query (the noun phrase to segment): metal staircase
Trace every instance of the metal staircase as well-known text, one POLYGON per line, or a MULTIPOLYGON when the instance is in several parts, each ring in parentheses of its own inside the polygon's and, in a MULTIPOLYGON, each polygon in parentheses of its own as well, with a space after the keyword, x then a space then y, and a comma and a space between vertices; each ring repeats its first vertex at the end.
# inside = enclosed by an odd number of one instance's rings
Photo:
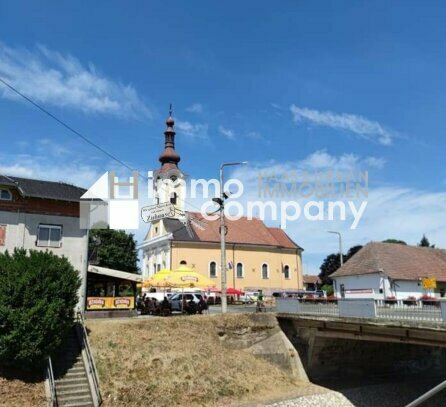
POLYGON ((49 405, 52 407, 98 407, 102 402, 99 388, 99 384, 96 369, 88 341, 87 333, 85 328, 83 319, 81 314, 78 314, 76 324, 66 337, 60 352, 49 360, 47 377, 55 379, 49 380, 50 386, 51 401, 49 405))

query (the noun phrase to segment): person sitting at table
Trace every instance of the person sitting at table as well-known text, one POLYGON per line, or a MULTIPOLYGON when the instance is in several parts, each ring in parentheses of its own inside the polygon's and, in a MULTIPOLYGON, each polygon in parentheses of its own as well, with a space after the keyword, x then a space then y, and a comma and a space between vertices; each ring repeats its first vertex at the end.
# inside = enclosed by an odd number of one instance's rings
POLYGON ((183 297, 182 302, 182 309, 183 313, 189 312, 188 311, 189 306, 188 304, 185 297, 183 297))
POLYGON ((165 296, 160 306, 162 315, 166 315, 170 314, 171 310, 171 305, 168 300, 166 296, 165 296))
POLYGON ((188 303, 188 308, 187 313, 191 315, 196 314, 197 310, 197 305, 192 298, 188 303))
POLYGON ((201 297, 198 304, 198 313, 201 314, 208 309, 208 305, 206 301, 203 297, 201 297))

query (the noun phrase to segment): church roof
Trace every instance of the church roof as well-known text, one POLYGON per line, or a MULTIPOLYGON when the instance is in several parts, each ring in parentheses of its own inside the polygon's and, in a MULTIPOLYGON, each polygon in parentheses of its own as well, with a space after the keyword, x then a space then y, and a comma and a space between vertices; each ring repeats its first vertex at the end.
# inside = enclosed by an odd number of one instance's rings
MULTIPOLYGON (((282 229, 278 228, 268 227, 258 218, 249 219, 245 216, 237 220, 224 219, 228 230, 225 241, 229 244, 243 244, 263 246, 270 246, 279 248, 302 249, 282 229)), ((173 219, 167 219, 164 221, 167 229, 173 236, 174 241, 206 242, 211 243, 216 243, 220 242, 220 236, 219 231, 220 223, 219 219, 211 221, 204 219, 200 213, 189 213, 190 217, 194 218, 203 223, 203 229, 191 222, 191 234, 187 229, 180 221, 173 219)))

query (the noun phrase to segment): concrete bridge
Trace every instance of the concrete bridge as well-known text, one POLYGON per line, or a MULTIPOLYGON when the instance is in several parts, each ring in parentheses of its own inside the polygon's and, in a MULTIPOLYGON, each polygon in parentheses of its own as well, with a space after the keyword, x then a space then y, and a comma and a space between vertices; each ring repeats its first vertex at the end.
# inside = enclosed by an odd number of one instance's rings
POLYGON ((324 378, 335 377, 349 377, 383 375, 390 378, 403 374, 429 375, 446 378, 446 303, 442 301, 429 304, 424 304, 418 301, 407 303, 400 302, 390 303, 371 299, 327 301, 306 301, 302 299, 278 299, 276 305, 277 317, 282 329, 297 350, 309 378, 316 383, 323 382, 324 378))
POLYGON ((367 299, 344 299, 335 301, 294 299, 278 299, 276 307, 279 320, 289 320, 296 329, 304 328, 311 332, 312 336, 371 341, 401 343, 432 346, 446 347, 446 301, 431 302, 426 304, 421 301, 413 301, 409 302, 399 301, 386 302, 381 300, 367 299))

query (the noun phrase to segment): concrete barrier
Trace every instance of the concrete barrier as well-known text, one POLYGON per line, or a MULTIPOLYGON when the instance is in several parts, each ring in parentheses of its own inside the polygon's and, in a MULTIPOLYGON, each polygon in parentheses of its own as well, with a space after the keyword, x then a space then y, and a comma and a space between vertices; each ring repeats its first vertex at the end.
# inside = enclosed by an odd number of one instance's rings
POLYGON ((339 316, 342 317, 367 318, 376 318, 376 307, 374 299, 339 299, 338 302, 339 316))
POLYGON ((297 313, 301 312, 301 305, 298 299, 283 299, 277 298, 276 301, 276 308, 277 312, 286 313, 297 313))

